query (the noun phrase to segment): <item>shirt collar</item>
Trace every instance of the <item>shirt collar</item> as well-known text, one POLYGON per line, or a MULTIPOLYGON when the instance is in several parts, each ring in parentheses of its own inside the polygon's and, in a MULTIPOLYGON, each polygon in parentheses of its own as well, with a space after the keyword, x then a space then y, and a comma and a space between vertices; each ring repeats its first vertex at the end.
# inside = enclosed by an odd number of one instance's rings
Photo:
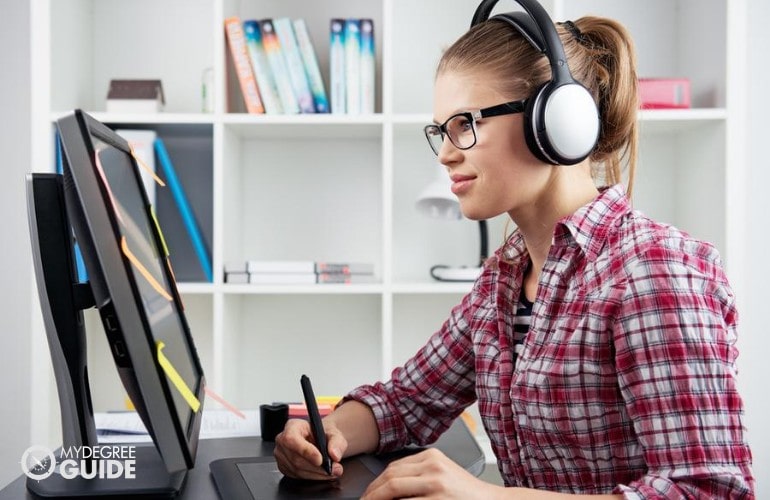
MULTIPOLYGON (((610 187, 602 188, 598 196, 572 214, 563 218, 557 222, 554 232, 553 245, 566 246, 577 244, 588 259, 592 260, 599 254, 605 243, 608 233, 612 228, 620 223, 621 218, 631 210, 630 204, 626 196, 625 187, 621 184, 617 184, 610 187)), ((515 231, 498 254, 513 265, 522 264, 528 260, 528 254, 523 237, 519 231, 515 231)))
POLYGON ((572 214, 560 220, 555 227, 554 236, 554 244, 569 245, 573 242, 579 246, 587 259, 592 260, 598 255, 605 243, 610 230, 620 224, 621 218, 631 210, 630 203, 626 196, 626 189, 621 183, 610 187, 602 188, 598 196, 572 214))

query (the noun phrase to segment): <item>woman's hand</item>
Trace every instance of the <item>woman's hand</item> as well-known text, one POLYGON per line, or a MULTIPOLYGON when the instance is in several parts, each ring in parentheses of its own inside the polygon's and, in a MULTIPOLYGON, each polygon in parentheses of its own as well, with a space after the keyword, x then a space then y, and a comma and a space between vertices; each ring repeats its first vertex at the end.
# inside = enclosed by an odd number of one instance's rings
POLYGON ((451 499, 460 499, 464 500, 476 498, 487 500, 495 498, 501 492, 502 488, 478 479, 450 459, 439 450, 433 448, 393 462, 369 485, 362 498, 366 500, 388 500, 396 498, 414 497, 446 500, 451 499))
POLYGON ((340 461, 347 447, 347 441, 334 424, 324 421, 324 425, 328 444, 328 452, 333 463, 331 476, 327 475, 322 466, 322 455, 314 443, 309 422, 302 419, 290 419, 286 424, 283 431, 276 437, 274 454, 279 470, 286 476, 299 479, 324 480, 335 480, 343 474, 343 468, 340 461))

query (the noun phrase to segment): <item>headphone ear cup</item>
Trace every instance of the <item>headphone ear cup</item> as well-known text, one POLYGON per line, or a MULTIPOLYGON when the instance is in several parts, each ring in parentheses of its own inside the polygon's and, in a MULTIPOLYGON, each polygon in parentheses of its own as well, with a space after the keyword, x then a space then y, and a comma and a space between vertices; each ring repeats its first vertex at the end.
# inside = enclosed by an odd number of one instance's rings
POLYGON ((580 162, 590 155, 597 143, 600 128, 598 111, 591 95, 586 88, 575 82, 555 87, 553 82, 546 82, 527 101, 524 119, 524 127, 525 139, 530 150, 537 158, 546 163, 558 165, 572 165, 580 162))
POLYGON ((536 158, 545 163, 556 164, 553 160, 547 157, 542 148, 541 141, 537 130, 539 121, 538 116, 538 109, 542 107, 538 104, 542 101, 542 94, 548 84, 547 83, 540 86, 526 101, 526 105, 523 117, 523 125, 525 140, 529 150, 536 158))
POLYGON ((541 97, 538 110, 538 132, 539 144, 546 156, 563 165, 572 165, 580 162, 590 155, 597 143, 600 125, 597 107, 589 91, 577 82, 557 86, 549 85, 541 97))

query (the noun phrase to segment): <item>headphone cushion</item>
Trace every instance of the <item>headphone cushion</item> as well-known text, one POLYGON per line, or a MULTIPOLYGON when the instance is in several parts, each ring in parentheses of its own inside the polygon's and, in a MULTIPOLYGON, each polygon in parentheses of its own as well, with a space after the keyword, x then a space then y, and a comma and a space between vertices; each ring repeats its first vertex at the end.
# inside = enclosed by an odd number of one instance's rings
POLYGON ((523 116, 523 127, 525 140, 529 150, 536 158, 545 163, 555 163, 554 160, 545 155, 543 149, 538 131, 537 106, 548 83, 544 83, 526 100, 525 110, 523 116))

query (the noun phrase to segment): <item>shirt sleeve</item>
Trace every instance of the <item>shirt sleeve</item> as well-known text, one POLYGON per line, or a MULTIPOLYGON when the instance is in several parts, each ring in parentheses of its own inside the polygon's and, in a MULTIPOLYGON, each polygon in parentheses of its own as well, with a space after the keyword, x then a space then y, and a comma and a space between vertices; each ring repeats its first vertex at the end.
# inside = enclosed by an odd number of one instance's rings
POLYGON ((734 297, 713 246, 690 241, 678 246, 656 245, 645 252, 629 271, 624 296, 615 325, 614 336, 619 386, 648 466, 647 474, 626 485, 619 485, 615 490, 629 498, 753 498, 754 481, 750 471, 751 453, 745 440, 742 421, 743 405, 736 386, 736 332, 737 314, 734 297))
POLYGON ((475 386, 474 355, 469 331, 475 293, 471 292, 452 310, 448 319, 420 350, 402 366, 394 369, 388 381, 357 387, 342 400, 357 400, 369 406, 375 415, 380 435, 378 452, 392 451, 411 444, 422 446, 434 442, 451 424, 462 411, 475 400, 475 386))

